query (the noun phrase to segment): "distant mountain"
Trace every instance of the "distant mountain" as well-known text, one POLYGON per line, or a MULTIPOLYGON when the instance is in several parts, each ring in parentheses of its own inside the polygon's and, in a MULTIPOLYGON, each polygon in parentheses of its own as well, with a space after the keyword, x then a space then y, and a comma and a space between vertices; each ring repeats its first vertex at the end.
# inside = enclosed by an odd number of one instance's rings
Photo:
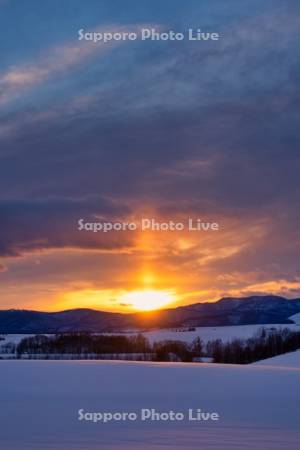
POLYGON ((23 310, 0 310, 0 333, 16 334, 39 333, 75 332, 77 331, 96 332, 122 331, 130 328, 138 329, 191 326, 215 326, 257 324, 284 324, 293 323, 288 317, 300 312, 300 299, 291 300, 277 296, 252 296, 243 298, 223 298, 213 303, 199 303, 187 306, 144 313, 125 314, 105 312, 89 309, 77 309, 53 313, 23 310))

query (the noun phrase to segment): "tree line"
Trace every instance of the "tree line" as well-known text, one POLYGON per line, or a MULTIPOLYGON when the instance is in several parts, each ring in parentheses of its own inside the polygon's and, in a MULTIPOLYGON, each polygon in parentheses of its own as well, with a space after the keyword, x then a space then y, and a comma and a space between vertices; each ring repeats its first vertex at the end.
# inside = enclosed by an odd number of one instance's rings
POLYGON ((224 343, 220 340, 215 340, 207 343, 206 347, 206 352, 212 355, 213 361, 217 363, 238 364, 247 364, 266 359, 286 353, 294 351, 300 348, 300 332, 296 331, 292 331, 288 328, 267 330, 262 327, 254 337, 247 339, 235 339, 230 342, 224 343))
POLYGON ((292 331, 288 328, 276 330, 262 328, 250 339, 235 339, 229 342, 224 342, 220 339, 208 341, 206 344, 199 336, 191 343, 168 340, 150 343, 144 335, 140 334, 127 336, 121 335, 98 335, 86 333, 68 333, 51 336, 39 335, 23 338, 16 348, 17 357, 21 358, 25 355, 45 355, 51 357, 51 355, 78 355, 88 358, 91 354, 100 359, 106 355, 115 355, 117 360, 119 355, 136 355, 136 359, 144 359, 158 361, 174 361, 191 362, 196 360, 201 362, 201 358, 209 358, 214 363, 247 364, 296 350, 300 348, 300 332, 292 331))
POLYGON ((25 355, 63 355, 82 355, 86 355, 87 359, 91 354, 101 357, 107 355, 129 355, 136 354, 138 359, 143 359, 141 355, 151 355, 151 360, 160 361, 178 361, 191 362, 196 354, 194 346, 180 341, 164 341, 151 344, 145 336, 140 334, 130 336, 118 335, 98 335, 86 333, 72 333, 68 334, 60 334, 52 336, 39 335, 23 338, 16 348, 17 357, 21 358, 25 355))

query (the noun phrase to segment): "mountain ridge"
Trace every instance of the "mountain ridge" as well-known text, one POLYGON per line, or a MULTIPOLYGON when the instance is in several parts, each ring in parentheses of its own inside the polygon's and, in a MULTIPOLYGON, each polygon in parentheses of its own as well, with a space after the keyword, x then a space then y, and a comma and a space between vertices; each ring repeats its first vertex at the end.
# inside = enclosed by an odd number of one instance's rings
POLYGON ((80 332, 99 332, 122 331, 130 328, 143 329, 191 326, 215 326, 261 324, 283 324, 294 323, 288 317, 300 312, 300 298, 288 299, 284 297, 272 295, 262 296, 234 297, 224 297, 215 302, 197 303, 178 307, 147 312, 129 313, 117 313, 85 308, 79 308, 53 312, 49 312, 19 309, 0 310, 0 330, 1 334, 80 332))

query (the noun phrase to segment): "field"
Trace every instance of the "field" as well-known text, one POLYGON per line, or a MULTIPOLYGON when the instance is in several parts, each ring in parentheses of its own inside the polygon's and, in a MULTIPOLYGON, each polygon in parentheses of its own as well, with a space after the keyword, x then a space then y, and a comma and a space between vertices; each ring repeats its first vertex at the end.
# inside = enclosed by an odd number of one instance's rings
POLYGON ((274 328, 279 329, 284 328, 288 328, 299 332, 300 328, 298 324, 275 324, 273 325, 252 325, 230 326, 208 327, 199 327, 192 331, 178 331, 165 329, 146 332, 143 335, 148 338, 150 342, 165 340, 181 340, 187 342, 192 342, 198 335, 205 342, 211 340, 220 339, 224 342, 228 342, 236 338, 246 339, 252 337, 263 327, 267 329, 274 328))
POLYGON ((254 363, 252 364, 258 365, 278 367, 290 367, 299 368, 300 370, 300 350, 298 350, 298 351, 280 355, 275 357, 264 360, 254 363))
POLYGON ((98 361, 0 361, 1 433, 1 448, 8 450, 170 450, 176 449, 189 450, 298 450, 300 437, 299 423, 300 403, 300 351, 260 363, 246 366, 169 363, 138 363, 98 361), (139 412, 143 408, 154 408, 158 411, 174 411, 186 413, 189 408, 219 413, 220 421, 204 421, 194 422, 186 420, 173 422, 147 421, 96 423, 78 420, 78 409, 90 412, 139 412))

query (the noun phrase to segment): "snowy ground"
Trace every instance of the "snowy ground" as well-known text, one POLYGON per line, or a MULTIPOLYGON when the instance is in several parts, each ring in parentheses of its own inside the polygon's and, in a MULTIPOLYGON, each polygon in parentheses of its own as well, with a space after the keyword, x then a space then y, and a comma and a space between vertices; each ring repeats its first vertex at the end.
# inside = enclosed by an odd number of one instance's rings
POLYGON ((299 368, 300 370, 300 350, 297 351, 288 353, 271 358, 254 363, 252 364, 255 365, 275 366, 280 367, 292 367, 299 368))
POLYGON ((292 330, 300 331, 300 326, 296 324, 279 325, 277 324, 273 325, 267 324, 269 325, 244 325, 240 326, 206 327, 199 327, 194 330, 196 331, 175 331, 162 329, 143 333, 149 340, 151 342, 165 340, 181 340, 187 342, 192 342, 198 335, 205 342, 211 340, 220 339, 224 342, 230 341, 236 338, 246 339, 251 337, 263 327, 267 329, 274 328, 280 329, 285 328, 289 328, 292 330))
POLYGON ((166 363, 147 363, 72 361, 0 361, 0 396, 1 400, 0 419, 0 447, 6 450, 226 450, 298 450, 300 438, 299 422, 300 404, 300 369, 294 368, 253 365, 245 366, 166 363), (188 408, 200 408, 204 411, 220 413, 221 419, 215 422, 140 422, 92 423, 78 421, 78 411, 81 407, 86 411, 139 411, 143 408, 154 408, 158 411, 178 411, 186 413, 188 408))
POLYGON ((294 321, 296 324, 300 325, 300 313, 298 313, 294 315, 289 318, 294 321))

